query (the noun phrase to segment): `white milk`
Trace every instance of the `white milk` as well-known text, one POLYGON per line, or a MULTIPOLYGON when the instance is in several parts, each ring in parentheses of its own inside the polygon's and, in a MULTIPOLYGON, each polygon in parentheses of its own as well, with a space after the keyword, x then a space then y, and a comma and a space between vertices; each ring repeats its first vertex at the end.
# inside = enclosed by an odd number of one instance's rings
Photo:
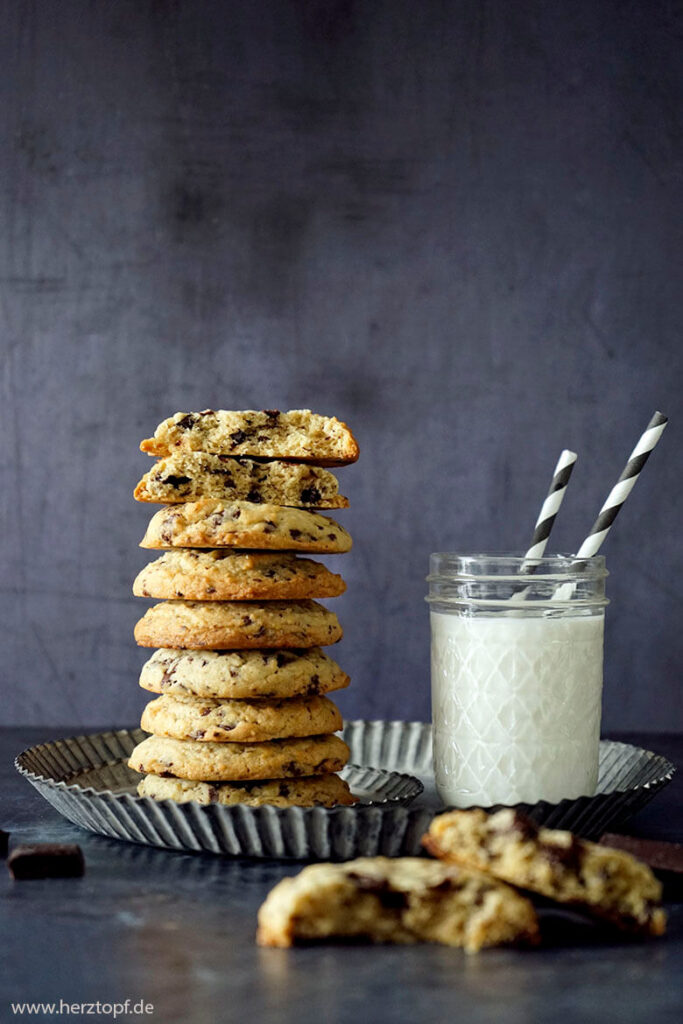
POLYGON ((434 729, 434 759, 438 793, 447 805, 458 806, 548 802, 594 794, 597 781, 602 681, 604 615, 574 616, 513 615, 465 616, 432 610, 432 702, 434 729))

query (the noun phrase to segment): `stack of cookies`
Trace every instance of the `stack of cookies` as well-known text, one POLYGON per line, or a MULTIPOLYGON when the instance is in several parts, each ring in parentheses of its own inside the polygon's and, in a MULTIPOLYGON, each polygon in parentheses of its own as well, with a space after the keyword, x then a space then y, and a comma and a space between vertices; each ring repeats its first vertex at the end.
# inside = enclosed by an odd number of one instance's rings
POLYGON ((351 549, 351 537, 337 522, 316 510, 348 507, 328 466, 347 465, 358 458, 358 445, 344 423, 306 411, 233 412, 208 410, 198 413, 179 413, 162 423, 140 449, 160 458, 135 488, 136 500, 164 504, 151 520, 141 546, 166 552, 142 569, 132 588, 137 596, 160 599, 135 626, 137 644, 158 649, 142 669, 140 686, 158 695, 144 710, 140 726, 152 734, 133 750, 128 764, 145 775, 138 788, 140 795, 183 802, 289 806, 353 804, 347 783, 336 774, 348 761, 349 749, 335 733, 342 726, 341 712, 325 694, 348 686, 349 678, 321 648, 339 640, 343 633, 336 616, 316 600, 341 595, 346 583, 319 562, 300 555, 342 553, 351 549))

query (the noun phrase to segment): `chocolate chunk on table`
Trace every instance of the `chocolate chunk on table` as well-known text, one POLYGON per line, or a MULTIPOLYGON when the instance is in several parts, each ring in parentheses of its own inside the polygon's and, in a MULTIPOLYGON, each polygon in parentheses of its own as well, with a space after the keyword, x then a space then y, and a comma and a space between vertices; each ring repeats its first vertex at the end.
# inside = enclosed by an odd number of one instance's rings
POLYGON ((683 900, 683 844, 608 833, 604 833, 600 840, 600 844, 627 852, 650 867, 663 884, 665 899, 676 901, 683 900))
POLYGON ((19 845, 14 848, 7 859, 7 865, 11 876, 16 880, 79 877, 85 873, 85 861, 80 847, 75 844, 60 844, 47 843, 43 844, 33 844, 19 845))

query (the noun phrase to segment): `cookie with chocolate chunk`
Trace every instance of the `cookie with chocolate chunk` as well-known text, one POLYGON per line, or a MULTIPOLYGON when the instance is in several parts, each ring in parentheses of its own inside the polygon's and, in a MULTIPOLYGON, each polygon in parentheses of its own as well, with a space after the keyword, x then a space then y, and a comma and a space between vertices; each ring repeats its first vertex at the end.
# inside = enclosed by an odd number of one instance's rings
POLYGON ((176 549, 167 552, 143 568, 134 581, 133 591, 136 596, 164 599, 181 599, 207 601, 325 598, 338 596, 345 591, 346 586, 341 576, 333 573, 321 563, 286 552, 241 552, 225 550, 212 550, 176 549))
POLYGON ((249 701, 226 699, 219 700, 186 698, 164 695, 150 702, 143 711, 140 727, 154 735, 208 742, 255 742, 277 738, 309 736, 335 732, 342 728, 342 715, 332 701, 321 696, 249 701))
POLYGON ((513 809, 506 809, 490 814, 478 809, 447 812, 434 818, 422 843, 429 852, 446 861, 482 871, 504 881, 564 904, 571 904, 624 931, 645 935, 660 935, 665 931, 666 917, 660 905, 661 887, 649 868, 628 854, 577 838, 571 832, 543 828, 513 809))
POLYGON ((294 778, 338 772, 347 763, 350 751, 347 745, 336 735, 323 735, 314 737, 280 739, 251 743, 215 743, 150 736, 135 747, 128 761, 129 767, 142 773, 204 782, 294 778))
POLYGON ((348 499, 339 494, 337 478, 327 470, 310 464, 268 460, 264 461, 180 450, 156 463, 143 477, 134 491, 135 500, 146 502, 170 504, 208 498, 229 502, 239 500, 295 507, 336 509, 348 507, 348 499))
POLYGON ((348 532, 331 518, 309 511, 269 504, 259 504, 242 501, 229 503, 211 499, 202 499, 198 501, 164 507, 152 517, 140 547, 154 549, 181 548, 237 548, 257 550, 294 551, 326 554, 343 553, 351 550, 352 540, 348 532))
POLYGON ((345 465, 356 461, 359 454, 358 444, 346 424, 333 417, 326 417, 307 410, 294 410, 283 412, 276 410, 216 411, 208 409, 201 412, 178 413, 159 424, 153 437, 142 441, 140 447, 142 451, 157 456, 166 456, 177 450, 203 452, 217 454, 293 460, 325 465, 345 465))
POLYGON ((215 803, 228 806, 240 805, 254 807, 269 805, 282 808, 294 806, 307 807, 320 806, 328 808, 339 805, 353 805, 358 799, 352 795, 347 782, 333 773, 327 775, 312 776, 295 779, 258 780, 253 782, 199 782, 148 775, 138 784, 138 795, 158 800, 170 799, 180 803, 192 801, 204 804, 215 803))
POLYGON ((288 947, 296 943, 334 938, 365 938, 376 943, 413 943, 426 941, 464 948, 473 953, 484 947, 511 943, 520 944, 535 943, 538 935, 537 917, 530 901, 506 885, 484 875, 426 859, 373 857, 356 859, 343 864, 317 864, 306 867, 295 877, 285 878, 274 887, 259 910, 257 940, 260 945, 288 947))
POLYGON ((176 600, 163 602, 150 608, 134 628, 135 639, 140 646, 222 650, 285 647, 299 648, 323 646, 337 642, 342 637, 342 630, 336 615, 315 601, 269 601, 265 602, 213 601, 197 602, 176 600))
POLYGON ((213 651, 209 650, 187 650, 162 648, 156 651, 143 667, 139 681, 142 688, 152 692, 183 697, 252 699, 273 698, 288 698, 303 695, 320 695, 348 687, 350 679, 340 666, 319 648, 299 649, 213 651))

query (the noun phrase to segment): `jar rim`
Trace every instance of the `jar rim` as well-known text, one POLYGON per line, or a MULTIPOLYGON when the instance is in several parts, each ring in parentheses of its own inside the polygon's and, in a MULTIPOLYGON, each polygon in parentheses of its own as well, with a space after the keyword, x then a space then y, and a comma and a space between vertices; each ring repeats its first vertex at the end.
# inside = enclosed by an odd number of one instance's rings
POLYGON ((558 553, 537 558, 527 558, 525 554, 518 552, 496 553, 483 553, 435 552, 430 555, 430 572, 426 579, 430 582, 439 580, 470 579, 484 580, 488 578, 500 581, 528 576, 530 581, 560 577, 570 577, 574 579, 598 579, 606 577, 608 573, 603 555, 580 557, 575 554, 558 553))

